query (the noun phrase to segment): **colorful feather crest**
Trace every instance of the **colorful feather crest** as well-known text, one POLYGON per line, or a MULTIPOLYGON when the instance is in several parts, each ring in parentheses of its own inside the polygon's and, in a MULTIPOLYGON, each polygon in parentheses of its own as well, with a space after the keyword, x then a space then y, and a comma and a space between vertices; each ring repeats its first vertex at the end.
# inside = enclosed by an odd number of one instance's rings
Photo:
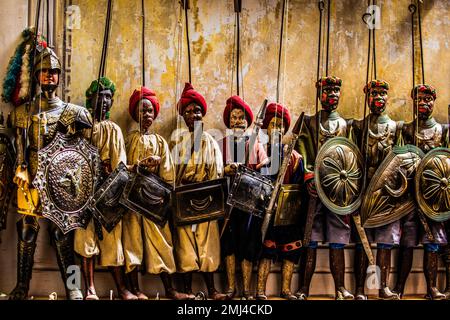
MULTIPOLYGON (((2 98, 4 102, 11 102, 16 107, 24 103, 28 99, 30 90, 30 76, 32 65, 29 61, 33 61, 33 51, 34 36, 35 32, 33 26, 24 30, 21 35, 22 40, 16 49, 14 54, 11 58, 8 66, 7 71, 3 84, 2 98)), ((38 32, 38 39, 37 44, 38 48, 44 48, 48 46, 44 38, 38 32)))

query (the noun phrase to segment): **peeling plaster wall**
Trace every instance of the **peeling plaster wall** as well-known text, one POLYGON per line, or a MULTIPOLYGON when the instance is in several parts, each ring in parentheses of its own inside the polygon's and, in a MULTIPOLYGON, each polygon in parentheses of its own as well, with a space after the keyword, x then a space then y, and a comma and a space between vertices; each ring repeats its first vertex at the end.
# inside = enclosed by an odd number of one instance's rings
MULTIPOLYGON (((189 26, 192 62, 192 80, 194 87, 204 94, 210 108, 205 119, 208 128, 224 129, 222 114, 226 99, 236 92, 233 58, 233 42, 235 18, 232 1, 220 1, 192 0, 189 15, 189 26)), ((146 73, 147 85, 156 91, 162 105, 162 111, 153 128, 168 138, 176 125, 175 104, 188 77, 186 44, 184 34, 182 40, 182 66, 177 78, 178 35, 179 31, 178 22, 184 23, 184 16, 180 16, 178 0, 152 1, 146 0, 146 73), (176 92, 177 79, 179 88, 176 92)), ((281 0, 244 0, 241 18, 241 33, 243 88, 241 94, 256 112, 264 97, 275 100, 281 11, 281 0)), ((319 15, 316 1, 290 0, 289 5, 286 38, 283 55, 280 100, 287 105, 295 119, 303 110, 312 114, 314 106, 319 15)), ((333 1, 331 13, 329 73, 343 78, 342 98, 339 111, 346 117, 360 118, 363 114, 364 96, 362 91, 366 75, 367 45, 368 31, 360 18, 366 9, 366 1, 356 0, 333 1)), ((393 118, 411 120, 411 102, 409 95, 412 85, 411 31, 410 14, 408 10, 409 0, 394 1, 378 1, 381 11, 381 29, 376 31, 377 53, 377 76, 391 83, 389 112, 393 118)), ((112 116, 126 132, 134 125, 127 113, 128 99, 133 90, 141 84, 141 34, 140 1, 115 0, 106 74, 116 82, 118 89, 115 99, 112 116)), ((448 1, 425 1, 422 15, 425 72, 426 82, 434 85, 438 91, 436 115, 439 121, 447 121, 447 104, 449 100, 449 11, 448 1)), ((91 80, 96 79, 102 43, 106 1, 84 1, 72 1, 80 7, 82 15, 81 29, 73 32, 72 102, 84 104, 84 92, 91 80)))

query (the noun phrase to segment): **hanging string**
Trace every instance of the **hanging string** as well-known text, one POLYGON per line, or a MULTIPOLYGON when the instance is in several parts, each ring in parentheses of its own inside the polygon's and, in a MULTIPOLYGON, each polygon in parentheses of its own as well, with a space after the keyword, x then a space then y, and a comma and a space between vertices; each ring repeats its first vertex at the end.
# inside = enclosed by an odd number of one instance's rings
MULTIPOLYGON (((237 17, 235 14, 235 21, 233 29, 233 41, 231 59, 231 69, 230 88, 230 96, 234 95, 233 94, 233 86, 234 80, 233 82, 234 77, 235 59, 235 52, 237 32, 236 27, 237 29, 237 17)), ((237 67, 236 70, 238 70, 237 67)))
POLYGON ((191 68, 191 60, 190 49, 189 30, 188 10, 189 8, 189 0, 183 0, 184 10, 185 14, 185 18, 186 38, 187 46, 188 62, 189 82, 190 83, 192 83, 191 68))
POLYGON ((327 13, 327 35, 326 54, 326 70, 325 74, 326 76, 330 75, 328 73, 329 55, 329 44, 330 26, 330 20, 331 4, 331 0, 328 0, 327 13))
MULTIPOLYGON (((367 132, 368 132, 367 127, 368 125, 367 118, 368 100, 369 94, 368 90, 365 94, 364 108, 363 125, 363 134, 361 138, 360 146, 360 150, 364 150, 363 151, 364 160, 366 158, 367 150, 367 144, 364 143, 368 137, 367 132)), ((367 57, 366 76, 365 83, 367 84, 369 81, 369 74, 371 70, 370 63, 371 65, 372 37, 372 31, 369 25, 365 19, 367 13, 362 16, 363 22, 367 24, 368 30, 368 38, 367 57)), ((371 4, 371 0, 368 0, 368 6, 372 5, 371 4)))
POLYGON ((422 39, 421 16, 421 3, 419 0, 418 7, 418 19, 419 35, 420 49, 421 65, 422 79, 422 83, 425 84, 424 66, 423 55, 423 43, 422 39))
POLYGON ((277 74, 276 95, 276 102, 279 103, 280 80, 281 70, 282 53, 283 45, 284 33, 285 15, 286 1, 288 0, 282 0, 282 7, 281 24, 281 28, 279 40, 279 44, 278 65, 277 74))
MULTIPOLYGON (((101 77, 104 77, 105 73, 106 62, 108 45, 109 39, 110 27, 112 7, 112 0, 108 0, 107 6, 107 10, 105 26, 102 50, 100 61, 100 65, 99 70, 97 81, 97 89, 93 101, 93 122, 91 131, 90 136, 90 142, 92 145, 93 134, 95 126, 96 121, 97 105, 98 97, 100 89, 100 81, 101 77)), ((100 120, 103 115, 103 107, 101 111, 100 120)))
MULTIPOLYGON (((287 76, 286 72, 287 58, 287 47, 289 42, 286 42, 284 51, 284 55, 283 74, 282 95, 282 102, 285 103, 286 81, 287 76)), ((289 24, 289 0, 286 0, 286 11, 285 16, 287 17, 285 20, 285 28, 286 38, 288 33, 289 27, 288 22, 289 24)))
MULTIPOLYGON (((29 93, 28 102, 26 106, 27 110, 27 124, 26 128, 30 127, 31 116, 32 110, 32 104, 34 96, 34 88, 37 87, 33 85, 34 81, 33 82, 34 76, 35 64, 33 60, 35 59, 37 51, 38 39, 38 33, 40 17, 41 0, 37 0, 35 19, 34 34, 34 38, 32 50, 33 54, 30 58, 30 65, 31 63, 29 82, 29 93)), ((29 129, 25 129, 25 145, 29 145, 29 136, 27 130, 29 129)), ((22 158, 25 159, 26 153, 26 148, 22 148, 22 158)))
MULTIPOLYGON (((411 3, 408 8, 411 14, 411 35, 412 43, 411 41, 412 47, 412 74, 413 90, 415 87, 415 42, 414 21, 414 16, 416 12, 417 6, 413 3, 411 3)), ((414 101, 413 103, 413 121, 415 121, 414 138, 413 137, 414 145, 418 146, 417 145, 418 122, 418 103, 414 104, 414 101)), ((413 97, 414 95, 416 93, 413 93, 413 97)))
POLYGON ((50 27, 50 19, 49 15, 50 5, 50 0, 47 0, 46 3, 46 28, 47 34, 46 32, 47 37, 47 41, 48 45, 51 49, 52 46, 52 42, 51 39, 52 37, 50 27))
POLYGON ((239 70, 240 62, 240 15, 242 3, 241 0, 234 0, 234 7, 236 19, 236 35, 237 33, 236 40, 236 86, 237 92, 236 90, 238 97, 240 94, 240 80, 239 76, 240 74, 239 70))
MULTIPOLYGON (((318 1, 319 17, 319 24, 318 47, 317 63, 316 84, 320 77, 320 73, 322 58, 323 53, 321 52, 322 44, 322 39, 323 35, 322 34, 323 12, 325 4, 323 0, 318 1)), ((319 149, 319 134, 320 114, 318 105, 320 97, 322 93, 322 87, 320 84, 319 88, 316 88, 315 110, 316 118, 316 144, 314 145, 316 148, 315 152, 317 153, 319 149)))
MULTIPOLYGON (((142 72, 142 86, 146 87, 145 70, 145 0, 142 0, 141 2, 141 6, 142 26, 141 42, 142 46, 142 60, 141 64, 142 72)), ((141 96, 142 94, 142 89, 141 91, 141 96)))
MULTIPOLYGON (((376 29, 375 27, 371 28, 373 36, 372 34, 373 47, 372 45, 373 51, 373 75, 374 79, 377 79, 377 75, 376 60, 376 29)), ((376 0, 373 0, 372 5, 375 6, 376 4, 376 0)))

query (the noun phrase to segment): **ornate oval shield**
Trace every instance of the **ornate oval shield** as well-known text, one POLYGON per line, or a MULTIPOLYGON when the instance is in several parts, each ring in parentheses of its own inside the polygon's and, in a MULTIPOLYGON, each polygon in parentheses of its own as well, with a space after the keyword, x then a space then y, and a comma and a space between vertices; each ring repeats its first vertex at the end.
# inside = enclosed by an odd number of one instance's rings
POLYGON ((425 155, 417 169, 417 172, 415 178, 415 192, 417 203, 424 214, 434 221, 441 222, 448 220, 450 217, 450 149, 446 148, 435 148, 425 155))
POLYGON ((412 145, 407 145, 402 147, 395 146, 388 154, 377 169, 367 187, 360 211, 362 224, 366 228, 373 228, 383 226, 402 218, 415 209, 415 202, 412 193, 412 182, 417 169, 424 155, 422 151, 417 147, 412 145))
POLYGON ((344 215, 352 213, 358 209, 361 203, 362 198, 363 180, 363 161, 362 156, 357 146, 350 140, 344 137, 336 137, 327 141, 320 149, 316 157, 315 174, 316 189, 319 197, 323 204, 332 212, 339 215, 344 215))
POLYGON ((94 187, 96 182, 99 163, 99 157, 97 149, 86 141, 81 134, 68 136, 58 133, 50 144, 38 151, 38 169, 33 184, 35 188, 39 190, 43 216, 52 221, 65 233, 77 228, 86 227, 88 220, 88 216, 87 207, 94 193, 94 187))

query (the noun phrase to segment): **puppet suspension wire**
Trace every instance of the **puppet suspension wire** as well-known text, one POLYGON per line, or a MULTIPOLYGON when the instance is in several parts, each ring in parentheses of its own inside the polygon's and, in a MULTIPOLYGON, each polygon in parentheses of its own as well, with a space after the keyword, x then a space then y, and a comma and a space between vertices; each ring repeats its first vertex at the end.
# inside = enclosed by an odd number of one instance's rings
MULTIPOLYGON (((322 54, 321 50, 322 46, 322 32, 323 14, 324 6, 325 4, 323 0, 318 1, 319 17, 319 23, 318 46, 317 63, 316 84, 318 80, 319 82, 320 77, 321 61, 322 54)), ((319 99, 322 91, 322 87, 320 84, 319 88, 316 88, 315 110, 316 118, 316 142, 315 146, 316 148, 316 152, 318 152, 319 146, 319 129, 318 131, 320 121, 320 117, 318 105, 319 99)))
POLYGON ((188 67, 189 79, 189 83, 192 83, 191 66, 191 59, 190 48, 189 29, 188 11, 189 9, 189 0, 183 0, 184 11, 185 15, 185 19, 186 37, 187 48, 188 60, 188 67))
MULTIPOLYGON (((107 53, 109 38, 110 27, 112 7, 112 0, 108 0, 107 7, 107 11, 105 25, 104 35, 102 47, 102 51, 100 61, 99 71, 97 81, 97 89, 93 101, 93 122, 91 131, 90 136, 90 143, 92 143, 94 129, 96 120, 97 106, 98 97, 100 89, 100 80, 105 74, 105 69, 106 63, 107 53)), ((101 108, 100 121, 103 116, 103 108, 101 108)))
MULTIPOLYGON (((240 0, 234 0, 234 7, 236 19, 236 41, 235 39, 236 47, 236 90, 238 97, 240 94, 240 42, 240 14, 242 6, 242 1, 240 0)), ((242 78, 241 81, 243 82, 242 78)))
POLYGON ((330 23, 331 5, 331 0, 328 0, 327 11, 327 35, 326 54, 326 70, 325 75, 328 76, 328 72, 329 56, 329 43, 330 27, 330 23))
POLYGON ((276 101, 278 104, 279 100, 280 82, 281 71, 282 53, 283 48, 284 32, 285 16, 286 4, 287 0, 282 0, 282 8, 281 23, 281 27, 279 41, 278 65, 277 74, 276 95, 276 101))
POLYGON ((141 0, 141 6, 142 26, 142 32, 141 36, 142 54, 141 69, 142 67, 142 86, 146 87, 145 72, 145 25, 146 21, 145 16, 145 0, 141 0))

